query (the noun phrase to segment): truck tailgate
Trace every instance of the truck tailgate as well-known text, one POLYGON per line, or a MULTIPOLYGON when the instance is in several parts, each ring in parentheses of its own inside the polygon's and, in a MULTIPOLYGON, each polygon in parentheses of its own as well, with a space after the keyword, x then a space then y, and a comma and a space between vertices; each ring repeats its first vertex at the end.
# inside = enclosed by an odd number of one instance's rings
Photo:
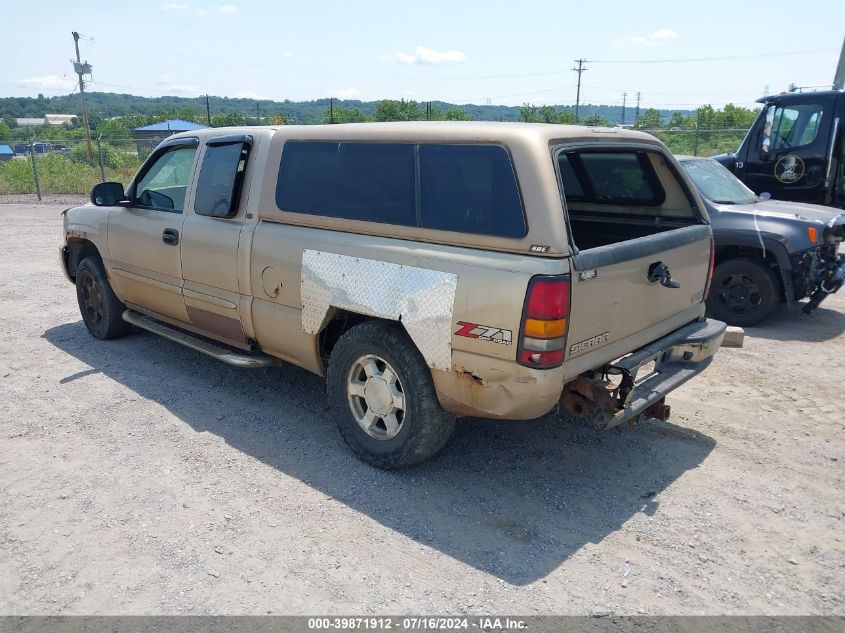
POLYGON ((699 224, 586 250, 575 256, 572 276, 570 321, 566 357, 573 370, 580 371, 594 368, 645 345, 686 323, 704 315, 703 297, 708 275, 711 244, 711 231, 709 225, 699 224), (653 278, 663 264, 667 267, 672 283, 663 284, 653 278))

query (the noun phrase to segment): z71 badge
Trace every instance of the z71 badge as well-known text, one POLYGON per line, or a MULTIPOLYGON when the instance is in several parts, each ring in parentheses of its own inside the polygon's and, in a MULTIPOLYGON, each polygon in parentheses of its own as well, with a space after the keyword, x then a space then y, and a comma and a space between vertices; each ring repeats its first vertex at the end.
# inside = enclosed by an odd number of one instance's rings
POLYGON ((457 323, 462 327, 454 334, 461 336, 499 344, 512 345, 512 331, 496 327, 461 321, 457 323))

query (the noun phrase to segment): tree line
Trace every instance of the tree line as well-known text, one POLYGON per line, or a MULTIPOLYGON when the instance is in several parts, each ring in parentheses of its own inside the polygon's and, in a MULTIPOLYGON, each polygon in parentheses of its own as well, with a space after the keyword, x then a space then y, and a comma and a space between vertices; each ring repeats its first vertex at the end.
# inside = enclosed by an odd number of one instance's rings
MULTIPOLYGON (((730 104, 720 109, 705 105, 695 110, 661 110, 653 108, 643 109, 635 120, 635 112, 630 108, 623 114, 620 107, 588 104, 579 108, 578 124, 594 126, 611 126, 623 123, 635 129, 648 131, 658 136, 676 153, 706 154, 734 150, 742 139, 743 131, 751 126, 759 111, 730 104)), ((483 106, 449 104, 445 102, 420 102, 413 100, 385 100, 371 102, 319 99, 318 111, 308 123, 340 123, 378 121, 424 121, 512 120, 528 122, 566 124, 576 124, 574 106, 538 106, 526 103, 519 107, 491 106, 508 109, 508 119, 502 115, 485 118, 482 111, 472 110, 483 106)), ((146 106, 146 111, 106 117, 102 112, 90 112, 89 118, 94 135, 109 139, 130 139, 134 128, 170 119, 181 119, 214 127, 265 124, 278 125, 301 122, 292 118, 280 108, 274 111, 265 105, 264 110, 252 108, 252 114, 237 109, 209 112, 203 107, 185 104, 169 107, 151 107, 157 100, 139 97, 146 106)), ((30 101, 41 102, 43 107, 52 100, 40 98, 0 98, 0 142, 11 143, 25 142, 34 137, 52 140, 76 140, 84 138, 81 117, 71 123, 60 126, 18 127, 13 114, 2 109, 10 102, 30 101)))
MULTIPOLYGON (((355 109, 367 120, 384 119, 386 115, 397 116, 396 112, 411 118, 424 118, 429 103, 432 110, 444 114, 456 108, 473 120, 502 121, 522 121, 521 107, 487 104, 457 104, 436 100, 431 101, 393 100, 368 101, 344 99, 321 99, 306 101, 281 101, 228 98, 212 96, 208 101, 212 122, 219 116, 238 113, 249 123, 260 115, 262 123, 272 116, 282 116, 287 123, 306 124, 321 123, 330 109, 339 108, 341 115, 357 116, 355 109)), ((136 115, 154 116, 161 121, 160 114, 182 113, 181 117, 207 124, 206 97, 146 97, 124 94, 92 92, 85 95, 92 127, 97 128, 100 122, 117 117, 136 115)), ((61 113, 81 115, 81 101, 78 95, 59 97, 10 97, 0 98, 0 116, 40 118, 49 113, 61 113)), ((614 124, 621 122, 622 107, 618 105, 586 104, 579 109, 583 119, 596 115, 614 124)), ((660 110, 662 118, 667 119, 675 112, 690 114, 690 110, 660 110)), ((556 106, 560 110, 574 111, 572 106, 556 106)), ((628 108, 627 123, 632 121, 633 110, 628 108)))

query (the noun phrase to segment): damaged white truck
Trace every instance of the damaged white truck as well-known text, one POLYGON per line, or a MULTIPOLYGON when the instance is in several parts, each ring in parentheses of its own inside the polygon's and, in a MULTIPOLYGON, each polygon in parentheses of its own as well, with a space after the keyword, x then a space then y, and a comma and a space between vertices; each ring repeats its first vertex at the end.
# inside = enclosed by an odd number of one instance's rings
POLYGON ((704 318, 704 302, 713 268, 712 235, 703 203, 672 155, 654 137, 634 132, 572 126, 482 123, 401 123, 211 129, 175 135, 158 145, 130 184, 104 183, 94 188, 91 204, 65 211, 61 263, 75 286, 84 323, 95 338, 110 339, 140 327, 239 367, 266 367, 286 360, 325 377, 339 430, 352 450, 365 461, 382 468, 408 467, 432 456, 445 445, 459 416, 532 420, 560 406, 604 429, 640 417, 668 417, 665 395, 708 367, 724 336, 725 323, 704 318))

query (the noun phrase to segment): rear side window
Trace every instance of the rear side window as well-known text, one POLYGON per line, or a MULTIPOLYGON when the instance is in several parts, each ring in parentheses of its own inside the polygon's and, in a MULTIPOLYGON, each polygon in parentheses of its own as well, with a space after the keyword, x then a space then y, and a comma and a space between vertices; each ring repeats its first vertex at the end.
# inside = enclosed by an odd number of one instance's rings
POLYGON ((276 203, 280 210, 325 216, 469 233, 477 233, 508 237, 523 237, 526 233, 525 220, 515 176, 508 153, 503 147, 489 145, 465 145, 289 141, 284 145, 276 191, 276 203))
POLYGON ((575 169, 582 190, 580 199, 594 203, 605 204, 655 206, 662 204, 665 198, 665 194, 653 169, 645 155, 639 152, 583 152, 576 154, 569 154, 568 159, 575 169))
POLYGON ((420 225, 426 228, 509 237, 523 237, 526 233, 524 216, 515 177, 508 154, 503 147, 489 145, 421 145, 419 151, 420 175, 420 225))
POLYGON ((586 196, 583 188, 577 177, 569 157, 567 154, 561 153, 559 156, 559 163, 563 187, 565 194, 567 200, 583 200, 586 196))
POLYGON ((241 143, 232 143, 223 145, 207 147, 199 174, 194 206, 195 212, 200 215, 222 218, 232 217, 236 214, 248 153, 248 145, 241 143))
POLYGON ((414 146, 401 144, 335 143, 288 141, 284 146, 276 192, 276 205, 283 210, 333 217, 405 225, 412 225, 416 223, 414 146))

